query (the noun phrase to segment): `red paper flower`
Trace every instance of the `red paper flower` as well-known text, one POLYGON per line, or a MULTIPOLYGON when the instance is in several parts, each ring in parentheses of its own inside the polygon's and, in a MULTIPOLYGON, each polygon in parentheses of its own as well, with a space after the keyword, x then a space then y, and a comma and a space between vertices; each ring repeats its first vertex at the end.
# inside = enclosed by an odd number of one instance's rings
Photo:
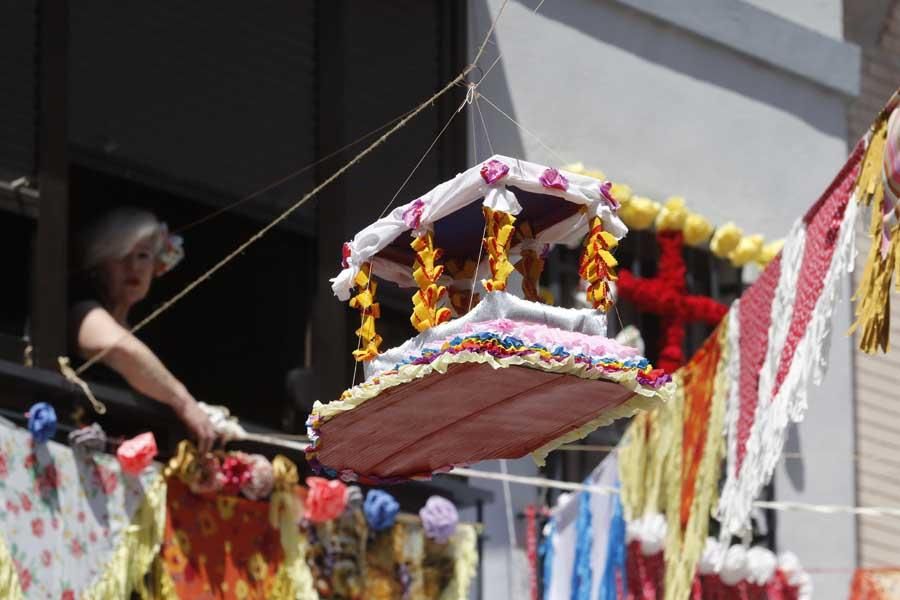
POLYGON ((77 515, 77 519, 79 523, 84 523, 85 519, 85 514, 83 511, 79 511, 77 515))
POLYGON ((117 457, 123 471, 131 475, 135 476, 139 474, 148 466, 152 463, 153 459, 157 454, 157 447, 155 439, 152 432, 146 432, 122 443, 117 452, 117 457))
POLYGON ((24 493, 20 493, 20 501, 22 509, 27 512, 31 510, 32 504, 28 495, 24 493))
POLYGON ((74 539, 71 544, 70 549, 71 553, 75 558, 79 558, 83 555, 84 551, 83 547, 77 539, 74 539))
POLYGON ((63 591, 62 595, 60 600, 75 600, 75 595, 73 590, 69 589, 63 591))
POLYGON ((223 483, 222 488, 226 493, 233 494, 239 493, 242 487, 250 480, 251 474, 249 462, 242 453, 235 453, 226 457, 222 464, 221 474, 223 477, 223 483))
POLYGON ((352 253, 351 248, 349 244, 345 242, 342 246, 342 257, 341 264, 343 268, 349 268, 349 259, 352 253))
POLYGON ((41 554, 41 562, 44 567, 49 567, 52 561, 52 555, 49 550, 43 550, 41 554))
POLYGON ((44 530, 44 524, 42 519, 38 518, 32 520, 31 523, 32 532, 34 536, 39 538, 43 536, 44 530))
POLYGON ((345 509, 347 502, 347 486, 339 480, 328 480, 318 477, 309 477, 306 481, 309 490, 306 498, 305 511, 306 518, 315 523, 330 521, 338 517, 345 509))
POLYGON ((17 505, 10 500, 6 500, 6 509, 8 512, 12 512, 13 514, 18 515, 20 509, 19 509, 18 505, 17 505))
POLYGON ((0 476, 5 478, 8 474, 8 470, 7 459, 5 453, 0 452, 0 476))
POLYGON ((95 531, 92 530, 89 534, 89 541, 92 543, 96 543, 98 538, 95 531))
POLYGON ((29 453, 26 457, 24 461, 24 467, 27 469, 32 469, 36 462, 36 457, 33 453, 29 453))

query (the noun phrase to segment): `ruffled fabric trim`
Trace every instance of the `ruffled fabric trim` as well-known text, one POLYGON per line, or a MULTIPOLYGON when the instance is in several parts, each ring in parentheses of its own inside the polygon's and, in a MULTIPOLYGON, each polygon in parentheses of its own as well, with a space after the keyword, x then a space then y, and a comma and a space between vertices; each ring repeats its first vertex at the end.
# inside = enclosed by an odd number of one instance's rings
POLYGON ((740 535, 747 528, 753 500, 771 478, 781 456, 789 422, 798 422, 802 420, 808 405, 809 383, 820 385, 827 369, 833 311, 843 280, 853 268, 855 257, 855 226, 858 209, 855 198, 851 197, 846 207, 840 227, 833 256, 825 276, 822 290, 805 332, 796 349, 790 369, 784 381, 761 418, 757 417, 752 426, 746 457, 739 474, 730 472, 722 493, 719 510, 722 526, 722 535, 740 535))
MULTIPOLYGON (((540 466, 550 451, 562 445, 582 438, 592 431, 617 419, 632 415, 639 410, 645 410, 670 399, 675 390, 669 375, 652 369, 645 359, 620 361, 616 359, 603 357, 596 359, 582 355, 572 355, 564 352, 552 353, 544 348, 518 346, 498 336, 463 339, 443 350, 427 354, 393 371, 387 372, 344 392, 341 399, 327 404, 316 402, 307 423, 310 442, 306 451, 306 456, 312 467, 332 475, 338 475, 316 459, 321 449, 319 430, 324 423, 343 413, 354 409, 389 389, 423 378, 434 373, 445 374, 451 365, 469 363, 487 364, 496 369, 520 366, 555 373, 572 375, 583 379, 612 381, 635 393, 632 398, 579 428, 547 443, 532 453, 535 462, 540 466)), ((344 472, 340 476, 346 480, 354 480, 357 474, 344 472)), ((433 473, 422 473, 415 477, 429 478, 433 473)), ((446 465, 442 470, 449 470, 455 465, 446 465)))
POLYGON ((470 588, 477 571, 478 560, 477 539, 477 533, 474 526, 470 524, 460 524, 451 540, 454 550, 455 557, 452 577, 441 595, 440 600, 468 600, 470 588))
POLYGON ((154 591, 147 588, 144 578, 151 569, 159 553, 164 534, 165 522, 166 479, 160 472, 156 478, 145 490, 144 498, 141 505, 135 513, 131 523, 124 532, 108 562, 105 570, 80 597, 89 600, 109 600, 128 597, 133 591, 137 591, 143 600, 158 597, 154 591))

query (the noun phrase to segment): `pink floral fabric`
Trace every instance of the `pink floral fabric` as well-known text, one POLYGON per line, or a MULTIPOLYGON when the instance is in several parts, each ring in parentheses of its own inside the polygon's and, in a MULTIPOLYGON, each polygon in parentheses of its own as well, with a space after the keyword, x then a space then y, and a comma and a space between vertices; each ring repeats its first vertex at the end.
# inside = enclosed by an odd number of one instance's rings
POLYGON ((123 474, 115 456, 93 452, 77 451, 53 442, 35 445, 28 431, 0 421, 0 530, 18 573, 19 584, 25 598, 45 599, 78 598, 101 575, 119 539, 143 500, 143 489, 160 476, 158 467, 146 469, 139 478, 123 474))

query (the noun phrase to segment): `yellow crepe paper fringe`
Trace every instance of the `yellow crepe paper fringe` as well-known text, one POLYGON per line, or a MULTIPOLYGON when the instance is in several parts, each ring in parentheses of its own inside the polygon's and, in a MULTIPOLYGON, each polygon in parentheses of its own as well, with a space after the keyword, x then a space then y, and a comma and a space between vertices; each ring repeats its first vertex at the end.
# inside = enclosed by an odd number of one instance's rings
MULTIPOLYGON (((636 520, 647 514, 664 512, 667 497, 665 485, 669 454, 674 442, 676 400, 659 405, 652 410, 638 414, 629 426, 619 450, 619 465, 621 488, 621 497, 626 520, 636 520)), ((677 394, 678 388, 671 384, 673 392, 677 394)))
MULTIPOLYGON (((522 259, 515 265, 515 269, 523 276, 522 288, 524 297, 528 300, 536 302, 543 302, 544 299, 539 290, 539 280, 544 267, 545 262, 533 248, 527 248, 521 252, 522 259)), ((518 235, 521 240, 534 240, 533 232, 529 223, 523 221, 518 230, 518 235)))
MULTIPOLYGON (((449 292, 449 297, 451 305, 457 316, 461 316, 468 313, 470 304, 473 308, 480 300, 480 295, 470 288, 458 287, 451 285, 449 292)), ((454 259, 447 262, 446 267, 450 273, 454 281, 470 281, 474 287, 475 276, 477 263, 471 259, 466 259, 462 265, 454 259)))
POLYGON ((444 267, 436 264, 440 259, 443 251, 434 247, 433 232, 427 231, 412 241, 411 246, 416 253, 416 260, 413 273, 413 277, 419 287, 418 291, 412 296, 413 306, 413 312, 410 318, 411 323, 417 331, 421 332, 447 321, 451 318, 451 312, 449 308, 437 306, 447 292, 446 288, 437 284, 444 271, 444 267))
POLYGON ((613 301, 609 282, 618 280, 614 270, 618 263, 611 253, 618 243, 617 239, 603 229, 602 219, 593 216, 590 220, 590 231, 585 241, 579 272, 582 278, 588 283, 587 298, 594 308, 606 312, 612 307, 613 301))
MULTIPOLYGON (((884 200, 883 163, 888 127, 888 114, 882 114, 872 126, 856 185, 856 200, 862 205, 871 207, 870 231, 871 243, 864 270, 857 290, 854 295, 856 319, 850 329, 850 334, 859 329, 859 349, 866 353, 887 352, 889 348, 890 326, 890 288, 895 269, 899 267, 897 258, 900 251, 900 232, 896 226, 890 231, 890 246, 886 255, 882 256, 882 207, 884 200)), ((900 276, 896 287, 900 290, 900 276)))
POLYGON ((360 348, 352 352, 357 362, 369 361, 378 356, 382 338, 375 332, 375 319, 380 318, 380 306, 375 300, 377 288, 377 283, 371 276, 371 263, 364 263, 361 267, 354 280, 359 293, 348 301, 350 306, 359 310, 361 314, 361 327, 355 331, 361 342, 360 348))
POLYGON ((0 534, 0 598, 12 600, 20 600, 24 598, 13 561, 5 541, 0 534))
POLYGON ((486 226, 486 232, 484 242, 484 246, 488 254, 490 270, 492 275, 491 279, 482 282, 488 292, 505 290, 508 277, 515 269, 508 259, 508 252, 514 231, 515 217, 502 211, 494 211, 487 207, 483 207, 486 226))
POLYGON ((166 478, 160 473, 146 489, 142 503, 134 515, 131 523, 124 531, 103 572, 81 596, 85 600, 100 600, 126 598, 135 590, 144 599, 154 598, 158 596, 146 586, 145 577, 152 567, 159 553, 165 530, 166 488, 166 478))
MULTIPOLYGON (((668 526, 665 558, 666 562, 665 597, 670 600, 678 600, 689 597, 694 575, 708 535, 709 520, 718 498, 718 483, 725 454, 725 441, 721 433, 723 428, 729 384, 727 373, 727 315, 717 331, 717 339, 720 349, 703 453, 696 477, 689 518, 682 536, 680 512, 681 508, 682 476, 670 477, 671 482, 667 489, 666 507, 668 526)), ((683 426, 675 426, 667 474, 682 474, 682 440, 683 426)), ((674 412, 678 411, 676 425, 683 423, 684 401, 680 374, 676 371, 675 376, 679 392, 673 405, 674 412)))
POLYGON ((441 595, 440 600, 468 600, 471 583, 476 574, 478 561, 477 538, 477 533, 474 526, 470 524, 460 524, 450 542, 453 548, 454 556, 454 570, 450 580, 441 595))

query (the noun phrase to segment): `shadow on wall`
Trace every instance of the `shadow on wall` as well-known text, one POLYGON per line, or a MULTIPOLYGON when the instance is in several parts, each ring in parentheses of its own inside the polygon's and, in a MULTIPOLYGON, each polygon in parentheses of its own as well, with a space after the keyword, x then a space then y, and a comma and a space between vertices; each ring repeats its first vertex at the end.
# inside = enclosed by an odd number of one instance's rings
MULTIPOLYGON (((798 82, 797 77, 681 28, 671 25, 613 1, 601 2, 594 0, 568 0, 564 2, 547 1, 541 5, 539 14, 644 60, 772 106, 795 116, 817 130, 836 137, 845 137, 845 123, 835 120, 831 102, 823 102, 827 97, 837 102, 844 101, 823 89, 817 88, 804 81, 798 82)), ((628 89, 629 94, 660 94, 665 92, 654 81, 646 81, 645 86, 628 89)), ((478 3, 477 22, 481 25, 487 0, 478 3)), ((516 0, 531 11, 535 4, 534 0, 516 0)), ((597 66, 602 77, 604 56, 597 56, 597 66)), ((618 93, 613 80, 610 84, 610 93, 618 93)), ((565 60, 564 56, 552 60, 565 60)))
POLYGON ((785 463, 785 471, 795 491, 803 491, 805 487, 805 469, 803 456, 796 458, 801 450, 799 426, 795 423, 790 423, 788 428, 784 451, 785 455, 793 455, 794 457, 787 459, 785 463))
MULTIPOLYGON (((473 165, 484 160, 495 153, 517 158, 526 158, 522 131, 483 99, 466 107, 470 141, 468 150, 470 158, 468 162, 473 165)), ((491 67, 498 55, 497 36, 493 34, 483 56, 469 78, 474 81, 484 78, 479 88, 488 98, 508 115, 517 121, 521 122, 515 114, 511 91, 506 72, 505 59, 501 57, 485 78, 484 73, 491 67)), ((470 44, 469 57, 474 58, 495 14, 488 6, 488 0, 477 0, 471 4, 469 40, 470 44)))

